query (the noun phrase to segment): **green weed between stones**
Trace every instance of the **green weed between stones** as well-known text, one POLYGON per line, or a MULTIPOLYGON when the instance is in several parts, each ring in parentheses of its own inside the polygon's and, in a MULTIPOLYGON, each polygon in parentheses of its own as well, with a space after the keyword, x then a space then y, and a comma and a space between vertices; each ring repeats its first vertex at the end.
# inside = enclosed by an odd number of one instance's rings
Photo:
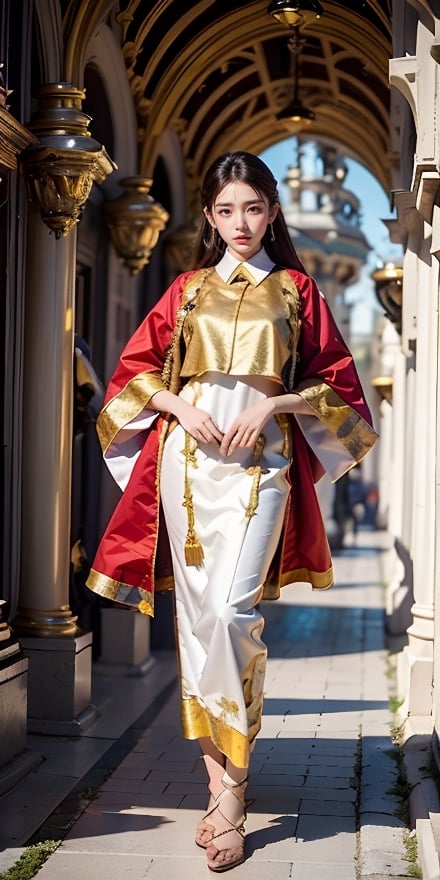
POLYGON ((15 864, 5 871, 0 874, 0 880, 31 880, 53 852, 59 847, 61 841, 49 840, 45 841, 29 847, 25 850, 15 864))
POLYGON ((418 845, 415 831, 406 833, 404 841, 407 857, 409 864, 407 875, 414 878, 422 878, 422 871, 418 861, 418 845))

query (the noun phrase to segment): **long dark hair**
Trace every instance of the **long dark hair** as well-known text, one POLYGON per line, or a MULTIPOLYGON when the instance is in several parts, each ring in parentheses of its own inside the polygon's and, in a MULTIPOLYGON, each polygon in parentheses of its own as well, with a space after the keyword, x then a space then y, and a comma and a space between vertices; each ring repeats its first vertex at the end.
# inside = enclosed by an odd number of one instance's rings
MULTIPOLYGON (((213 162, 206 173, 201 192, 202 207, 207 209, 211 212, 218 194, 226 185, 233 181, 241 181, 251 186, 259 196, 265 196, 270 208, 279 203, 277 182, 267 165, 256 155, 243 151, 227 152, 213 162)), ((273 262, 283 267, 296 269, 304 273, 305 271, 293 245, 280 207, 272 225, 274 241, 269 226, 262 240, 262 245, 273 262)), ((225 251, 226 247, 225 243, 216 230, 209 223, 204 214, 195 244, 195 255, 196 269, 216 265, 225 251)))

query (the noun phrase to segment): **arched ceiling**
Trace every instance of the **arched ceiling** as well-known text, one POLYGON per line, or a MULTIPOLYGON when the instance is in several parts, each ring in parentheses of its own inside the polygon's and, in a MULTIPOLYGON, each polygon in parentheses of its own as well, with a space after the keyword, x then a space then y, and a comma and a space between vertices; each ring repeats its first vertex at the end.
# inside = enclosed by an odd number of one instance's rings
MULTIPOLYGON (((141 174, 152 174, 162 132, 171 125, 179 134, 189 177, 198 180, 210 162, 224 150, 242 148, 258 153, 296 131, 277 118, 277 113, 287 105, 292 96, 292 55, 288 48, 289 30, 267 13, 269 0, 242 2, 227 0, 159 0, 155 3, 138 0, 125 0, 117 19, 122 28, 124 55, 139 122, 141 174)), ((315 120, 307 130, 308 136, 335 141, 343 145, 347 152, 365 164, 387 189, 390 185, 388 61, 391 56, 391 0, 321 0, 325 14, 312 25, 301 30, 306 41, 300 55, 300 98, 315 114, 315 120)))

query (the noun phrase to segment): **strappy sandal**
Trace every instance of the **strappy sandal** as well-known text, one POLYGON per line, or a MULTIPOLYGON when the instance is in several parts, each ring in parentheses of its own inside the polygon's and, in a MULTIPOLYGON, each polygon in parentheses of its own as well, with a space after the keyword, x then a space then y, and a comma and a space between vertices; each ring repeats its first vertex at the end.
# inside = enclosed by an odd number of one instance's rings
POLYGON ((247 777, 239 783, 234 782, 226 772, 222 778, 223 790, 217 798, 210 815, 215 826, 213 835, 206 848, 207 854, 207 866, 211 871, 219 873, 235 867, 244 862, 245 858, 244 849, 246 816, 245 812, 244 799, 247 782, 247 777), (233 835, 233 844, 220 847, 216 843, 223 837, 223 844, 228 842, 227 835, 233 835), (228 859, 216 860, 220 853, 230 852, 233 856, 228 859), (208 850, 212 848, 216 850, 215 854, 211 858, 208 850))
POLYGON ((217 800, 210 791, 208 807, 206 812, 199 822, 196 829, 195 840, 196 845, 202 848, 206 848, 211 842, 215 830, 214 825, 207 823, 208 819, 214 811, 217 803, 217 800))

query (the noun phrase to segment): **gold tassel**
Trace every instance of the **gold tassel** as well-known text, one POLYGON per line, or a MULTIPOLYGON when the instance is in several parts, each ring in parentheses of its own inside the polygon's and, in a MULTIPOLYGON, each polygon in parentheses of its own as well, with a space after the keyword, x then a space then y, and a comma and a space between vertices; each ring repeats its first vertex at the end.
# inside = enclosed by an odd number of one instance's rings
POLYGON ((198 467, 195 457, 196 444, 188 433, 185 431, 185 446, 183 452, 185 456, 185 488, 183 505, 187 511, 188 529, 184 547, 185 561, 188 566, 201 567, 204 557, 203 548, 198 538, 194 527, 195 523, 194 514, 193 500, 190 480, 188 474, 188 468, 190 464, 194 467, 198 467))
POLYGON ((287 415, 283 413, 275 414, 275 419, 283 435, 283 443, 282 454, 284 458, 289 459, 292 457, 293 451, 292 437, 290 427, 289 419, 287 415))
POLYGON ((189 530, 187 536, 184 547, 185 561, 187 566, 201 567, 204 557, 203 548, 194 531, 195 530, 189 530))
POLYGON ((259 462, 264 451, 266 440, 264 435, 260 434, 255 444, 252 457, 253 463, 246 471, 248 474, 253 476, 253 480, 250 493, 249 502, 245 514, 246 518, 250 518, 254 515, 259 503, 259 492, 260 480, 263 470, 259 462))
POLYGON ((245 514, 246 518, 250 518, 254 515, 259 503, 259 488, 262 469, 260 465, 255 465, 247 468, 247 473, 253 476, 253 480, 248 505, 245 514))

